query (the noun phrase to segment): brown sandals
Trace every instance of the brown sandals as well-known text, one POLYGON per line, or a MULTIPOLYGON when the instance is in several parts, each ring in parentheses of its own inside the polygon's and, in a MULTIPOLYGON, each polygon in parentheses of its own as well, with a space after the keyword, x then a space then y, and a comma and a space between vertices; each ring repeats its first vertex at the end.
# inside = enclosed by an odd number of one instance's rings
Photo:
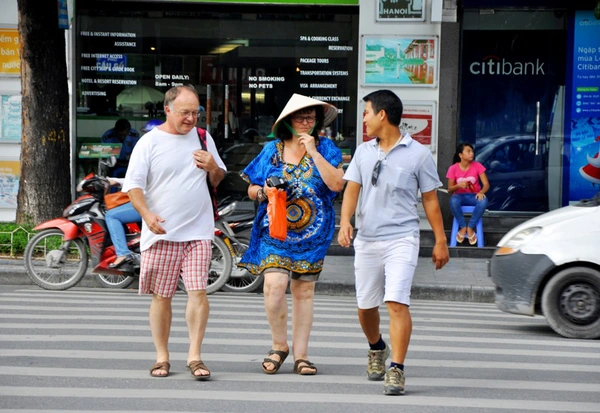
POLYGON ((152 366, 150 370, 150 374, 152 377, 161 378, 166 377, 169 375, 170 367, 170 363, 166 361, 162 361, 164 362, 157 362, 152 366), (159 375, 153 374, 153 373, 158 370, 165 370, 167 373, 164 375, 159 375))
POLYGON ((289 349, 286 351, 282 351, 271 349, 268 354, 268 356, 274 355, 278 355, 280 358, 279 362, 268 357, 265 358, 262 364, 262 369, 264 373, 269 374, 274 374, 278 371, 285 360, 289 354, 289 349), (271 363, 276 367, 269 371, 265 366, 266 363, 271 363))
POLYGON ((313 375, 317 374, 317 369, 315 365, 308 360, 303 359, 299 359, 295 361, 294 368, 294 373, 301 375, 313 375))
POLYGON ((197 380, 206 380, 210 378, 211 374, 209 370, 204 363, 200 360, 193 360, 188 363, 187 367, 190 371, 192 376, 193 377, 197 380), (199 370, 204 370, 208 371, 208 374, 198 375, 194 374, 199 370))

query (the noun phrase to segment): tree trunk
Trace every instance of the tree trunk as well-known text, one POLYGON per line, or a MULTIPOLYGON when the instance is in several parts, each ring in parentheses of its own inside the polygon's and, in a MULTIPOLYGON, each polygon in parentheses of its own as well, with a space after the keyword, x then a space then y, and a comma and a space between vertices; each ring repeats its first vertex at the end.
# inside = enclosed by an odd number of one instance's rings
POLYGON ((61 215, 62 211, 71 201, 71 180, 69 126, 69 103, 67 79, 65 45, 65 31, 58 28, 58 17, 57 2, 50 0, 17 0, 19 19, 18 26, 21 42, 22 135, 21 150, 21 172, 18 195, 17 224, 35 224, 61 215))

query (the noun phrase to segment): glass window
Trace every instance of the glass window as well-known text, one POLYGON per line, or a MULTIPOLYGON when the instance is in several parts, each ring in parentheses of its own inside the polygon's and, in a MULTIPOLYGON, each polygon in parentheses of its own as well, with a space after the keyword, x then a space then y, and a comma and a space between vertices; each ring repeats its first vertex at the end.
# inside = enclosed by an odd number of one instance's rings
POLYGON ((180 84, 193 84, 201 97, 198 125, 209 129, 230 171, 237 173, 260 151, 275 120, 292 94, 299 93, 329 102, 337 106, 341 114, 329 128, 320 132, 335 141, 340 148, 354 149, 356 145, 358 6, 288 6, 270 5, 122 2, 107 8, 105 1, 77 1, 76 65, 77 133, 78 143, 100 142, 102 135, 121 118, 129 120, 133 129, 143 135, 145 124, 152 119, 164 119, 162 104, 164 94, 170 87, 180 84))

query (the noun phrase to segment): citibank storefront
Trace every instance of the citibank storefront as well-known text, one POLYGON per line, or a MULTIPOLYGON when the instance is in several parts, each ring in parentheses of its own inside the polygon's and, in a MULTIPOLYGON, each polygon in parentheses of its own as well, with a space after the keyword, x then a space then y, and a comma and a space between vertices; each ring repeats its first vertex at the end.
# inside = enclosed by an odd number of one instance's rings
MULTIPOLYGON (((75 70, 73 94, 76 108, 76 130, 78 157, 81 145, 100 142, 101 136, 121 118, 127 119, 135 130, 143 134, 144 125, 151 119, 165 119, 161 104, 165 93, 172 85, 194 84, 201 98, 199 125, 208 129, 215 139, 229 170, 236 174, 260 151, 274 121, 291 95, 297 92, 336 104, 340 114, 332 126, 321 132, 333 139, 342 150, 349 153, 356 146, 358 33, 358 0, 313 0, 310 5, 290 4, 286 1, 236 2, 172 1, 86 1, 76 2, 75 43, 74 64, 75 70)), ((79 158, 77 172, 79 176, 93 168, 98 162, 79 158)))
POLYGON ((495 211, 514 211, 543 212, 595 195, 600 190, 600 43, 600 22, 593 13, 596 2, 577 2, 573 5, 565 1, 536 2, 474 1, 463 1, 460 77, 460 119, 458 141, 468 141, 475 145, 477 159, 485 165, 490 183, 489 209, 495 211))

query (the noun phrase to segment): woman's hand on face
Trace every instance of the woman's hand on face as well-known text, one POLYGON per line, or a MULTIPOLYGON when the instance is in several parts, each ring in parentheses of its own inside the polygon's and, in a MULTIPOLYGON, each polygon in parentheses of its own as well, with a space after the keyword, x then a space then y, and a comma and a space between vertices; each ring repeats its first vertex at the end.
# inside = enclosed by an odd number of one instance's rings
POLYGON ((302 144, 309 155, 310 155, 317 150, 316 149, 315 139, 312 135, 306 134, 301 134, 298 138, 299 143, 302 144))

